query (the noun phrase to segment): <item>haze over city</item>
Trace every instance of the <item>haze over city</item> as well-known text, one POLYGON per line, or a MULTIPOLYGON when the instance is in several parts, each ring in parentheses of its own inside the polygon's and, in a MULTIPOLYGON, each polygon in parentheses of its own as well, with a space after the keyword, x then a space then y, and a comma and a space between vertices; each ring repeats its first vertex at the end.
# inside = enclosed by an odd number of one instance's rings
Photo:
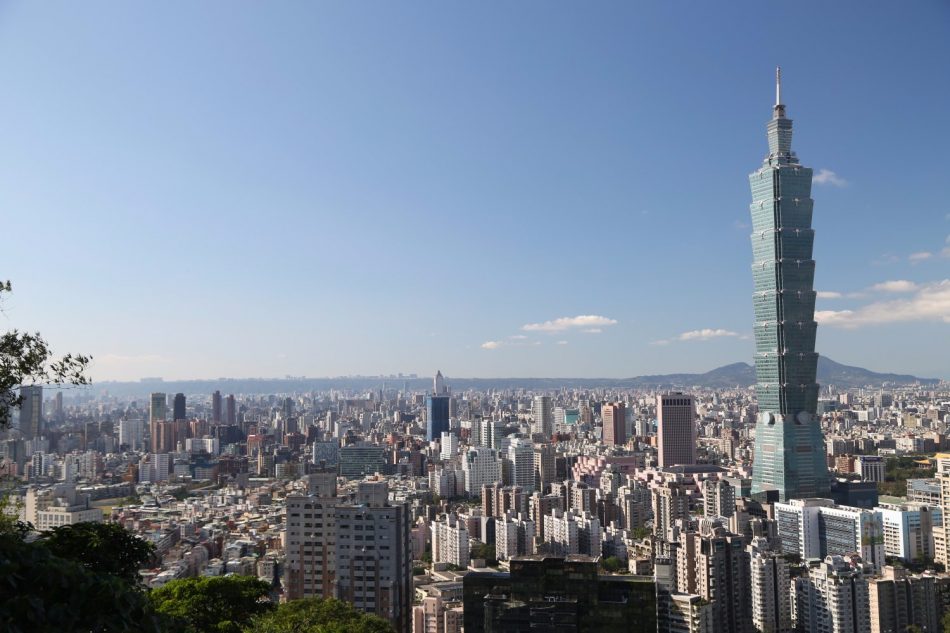
POLYGON ((440 367, 448 376, 618 377, 704 370, 753 358, 748 175, 766 154, 765 125, 771 115, 774 66, 782 65, 788 116, 797 121, 795 148, 814 170, 817 351, 835 360, 875 370, 947 378, 950 347, 950 188, 942 122, 950 94, 942 64, 950 57, 946 3, 916 2, 912 11, 886 3, 729 4, 688 8, 660 3, 458 5, 229 2, 192 4, 77 4, 13 3, 0 6, 0 119, 6 122, 0 152, 0 204, 5 212, 4 275, 15 283, 2 314, 7 327, 40 330, 58 350, 91 354, 93 381, 258 376, 429 373, 440 367))

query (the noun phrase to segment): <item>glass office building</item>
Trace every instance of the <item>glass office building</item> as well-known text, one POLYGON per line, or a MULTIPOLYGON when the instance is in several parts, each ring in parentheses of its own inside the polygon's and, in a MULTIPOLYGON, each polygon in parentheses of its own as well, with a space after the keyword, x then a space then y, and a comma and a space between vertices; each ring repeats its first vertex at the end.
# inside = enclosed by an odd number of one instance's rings
POLYGON ((816 382, 817 358, 815 351, 816 324, 814 314, 816 293, 813 288, 815 264, 812 255, 814 232, 811 226, 813 203, 811 196, 812 170, 801 165, 791 148, 792 120, 786 118, 780 95, 780 76, 776 74, 776 99, 772 119, 767 125, 769 153, 761 167, 749 176, 753 200, 751 205, 754 291, 756 388, 759 410, 755 441, 752 494, 776 491, 781 502, 793 498, 828 496, 829 478, 825 462, 823 437, 816 412, 819 386, 816 382))
POLYGON ((442 433, 450 431, 450 397, 446 395, 434 395, 426 397, 426 437, 427 441, 431 441, 440 439, 442 433))

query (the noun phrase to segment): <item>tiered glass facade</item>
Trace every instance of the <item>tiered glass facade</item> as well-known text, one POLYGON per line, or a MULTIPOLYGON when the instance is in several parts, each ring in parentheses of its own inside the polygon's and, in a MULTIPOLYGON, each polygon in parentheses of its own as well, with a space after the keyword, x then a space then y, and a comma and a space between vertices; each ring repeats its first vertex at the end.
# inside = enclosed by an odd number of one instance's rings
POLYGON ((814 317, 816 293, 813 289, 815 263, 812 257, 814 234, 811 224, 813 201, 811 197, 812 170, 801 165, 791 148, 792 120, 785 118, 785 106, 777 103, 767 129, 769 153, 761 168, 750 175, 753 255, 755 361, 759 414, 755 440, 752 493, 777 490, 780 500, 829 495, 829 481, 825 460, 824 440, 816 414, 818 390, 816 375, 818 356, 815 352, 816 323, 814 317))

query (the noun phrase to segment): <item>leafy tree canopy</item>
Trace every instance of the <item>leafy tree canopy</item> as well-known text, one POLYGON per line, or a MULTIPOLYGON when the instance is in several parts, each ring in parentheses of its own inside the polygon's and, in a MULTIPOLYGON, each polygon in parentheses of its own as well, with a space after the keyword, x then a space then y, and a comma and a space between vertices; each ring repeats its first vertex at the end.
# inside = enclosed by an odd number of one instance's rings
MULTIPOLYGON (((89 384, 84 372, 92 357, 68 354, 56 360, 47 342, 37 333, 29 333, 13 330, 0 335, 0 429, 8 427, 11 422, 11 411, 22 403, 22 397, 19 392, 19 386, 27 384, 45 383, 62 384, 89 384)), ((0 281, 0 299, 4 292, 10 292, 12 287, 9 281, 0 281)))
POLYGON ((389 622, 376 616, 363 613, 348 603, 333 599, 308 598, 282 604, 275 610, 255 619, 252 625, 247 629, 247 633, 395 633, 389 622))
POLYGON ((238 633, 251 623, 252 619, 273 609, 273 605, 265 600, 271 588, 269 584, 251 576, 226 576, 222 577, 202 577, 174 580, 150 593, 151 603, 157 612, 181 622, 188 633, 238 633))
POLYGON ((62 558, 75 561, 93 571, 112 575, 131 585, 138 584, 138 569, 151 558, 154 551, 153 544, 134 535, 119 524, 83 522, 59 527, 42 534, 42 541, 53 554, 62 558))
POLYGON ((139 631, 146 633, 158 633, 160 626, 149 610, 146 596, 112 575, 95 573, 78 563, 55 556, 41 543, 26 543, 17 534, 0 534, 0 629, 13 633, 32 633, 42 631, 93 631, 100 633, 139 631))

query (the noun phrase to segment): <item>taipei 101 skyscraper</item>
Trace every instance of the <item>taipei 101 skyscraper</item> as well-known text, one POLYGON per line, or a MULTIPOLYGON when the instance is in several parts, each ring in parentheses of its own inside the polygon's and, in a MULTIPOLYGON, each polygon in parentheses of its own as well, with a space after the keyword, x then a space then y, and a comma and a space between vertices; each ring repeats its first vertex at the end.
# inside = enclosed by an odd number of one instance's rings
POLYGON ((781 74, 776 69, 776 102, 767 129, 769 152, 761 167, 749 176, 753 201, 751 205, 754 294, 754 322, 756 389, 759 411, 755 434, 752 494, 775 490, 781 502, 794 498, 829 496, 829 478, 825 460, 825 444, 816 411, 819 386, 816 382, 817 367, 814 276, 815 262, 812 258, 814 235, 811 225, 813 206, 811 195, 812 170, 801 165, 791 148, 792 120, 786 118, 781 98, 781 74))

